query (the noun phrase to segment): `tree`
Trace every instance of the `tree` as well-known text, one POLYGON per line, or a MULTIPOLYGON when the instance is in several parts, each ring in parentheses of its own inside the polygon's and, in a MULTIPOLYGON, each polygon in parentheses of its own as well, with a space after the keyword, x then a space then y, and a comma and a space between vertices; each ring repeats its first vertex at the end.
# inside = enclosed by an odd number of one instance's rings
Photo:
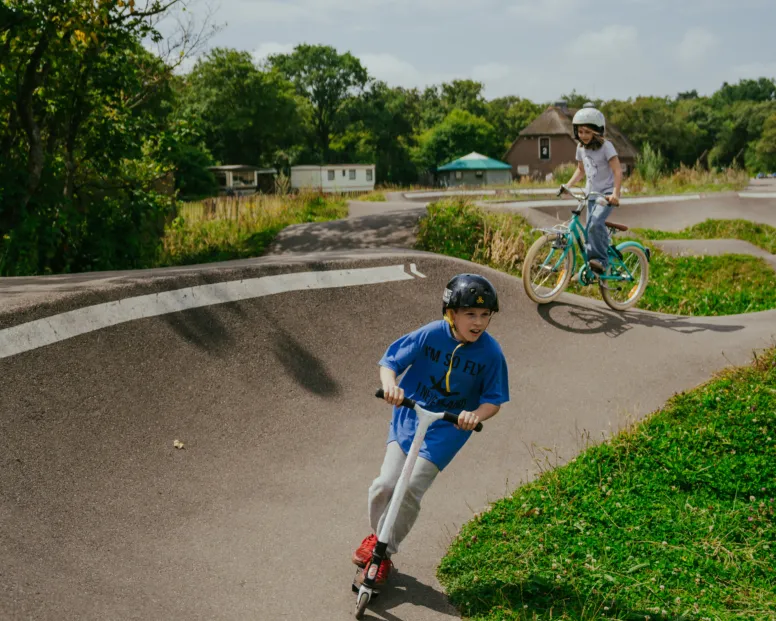
POLYGON ((494 127, 484 119, 462 110, 456 108, 437 126, 423 133, 419 138, 419 143, 414 152, 416 162, 422 169, 434 171, 438 166, 474 151, 490 157, 499 158, 502 154, 503 144, 494 127))
POLYGON ((487 104, 482 94, 484 86, 481 82, 466 79, 468 80, 454 80, 449 83, 443 83, 441 86, 441 102, 446 115, 456 109, 462 110, 470 113, 476 116, 484 117, 487 110, 487 104))
POLYGON ((376 81, 359 97, 349 102, 343 115, 344 126, 340 128, 341 138, 333 145, 343 161, 356 161, 376 164, 376 182, 409 183, 416 181, 417 174, 410 156, 411 149, 414 144, 414 135, 420 121, 420 97, 416 89, 390 88, 382 81, 376 81))
POLYGON ((742 101, 764 102, 776 100, 776 80, 762 77, 756 80, 752 79, 743 79, 734 85, 728 84, 726 81, 721 88, 712 97, 723 104, 731 104, 735 102, 742 101))
POLYGON ((502 141, 504 152, 508 149, 517 137, 519 133, 541 114, 543 108, 529 100, 513 96, 508 96, 491 100, 488 104, 486 118, 496 130, 502 141))
POLYGON ((216 48, 200 59, 187 77, 185 92, 182 97, 182 117, 189 119, 197 119, 201 126, 207 148, 221 164, 273 165, 276 151, 290 148, 301 139, 303 118, 293 85, 276 71, 263 72, 257 68, 248 52, 216 48))
POLYGON ((739 101, 727 108, 724 118, 719 131, 715 137, 715 145, 710 154, 710 162, 718 166, 728 166, 735 165, 742 166, 747 163, 753 163, 754 155, 758 142, 763 134, 766 120, 776 112, 776 102, 767 102, 739 101))
POLYGON ((301 44, 295 47, 293 53, 272 55, 268 59, 269 65, 276 69, 294 84, 299 94, 307 98, 312 107, 312 123, 322 162, 328 161, 329 156, 332 129, 340 118, 343 104, 348 98, 360 92, 370 80, 369 75, 358 59, 349 53, 340 54, 331 46, 301 44))
POLYGON ((776 113, 772 113, 764 122, 762 134, 756 145, 755 149, 758 167, 764 172, 776 172, 776 113))
POLYGON ((144 48, 143 39, 162 40, 153 23, 176 5, 184 6, 184 0, 104 1, 78 0, 6 0, 0 30, 0 149, 0 273, 13 274, 137 266, 153 255, 163 230, 164 219, 172 206, 172 198, 154 190, 158 180, 166 174, 167 168, 149 155, 151 139, 169 113, 171 68, 144 48))

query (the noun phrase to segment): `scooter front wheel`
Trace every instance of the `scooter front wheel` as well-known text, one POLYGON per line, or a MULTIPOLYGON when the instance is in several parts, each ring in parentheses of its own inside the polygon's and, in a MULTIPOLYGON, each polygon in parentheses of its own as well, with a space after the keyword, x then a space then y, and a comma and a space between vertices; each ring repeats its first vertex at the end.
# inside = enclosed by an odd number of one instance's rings
POLYGON ((360 594, 358 598, 357 603, 354 614, 356 619, 362 619, 366 608, 369 602, 369 594, 365 592, 360 594))

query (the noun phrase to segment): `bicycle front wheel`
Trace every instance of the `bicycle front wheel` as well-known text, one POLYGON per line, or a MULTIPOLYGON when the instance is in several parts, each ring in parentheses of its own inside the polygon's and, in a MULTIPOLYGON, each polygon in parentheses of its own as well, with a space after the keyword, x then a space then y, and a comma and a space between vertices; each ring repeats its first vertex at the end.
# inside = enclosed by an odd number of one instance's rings
POLYGON ((539 304, 546 304, 556 299, 565 289, 569 282, 572 275, 572 248, 566 248, 568 242, 562 235, 543 235, 531 247, 526 256, 522 271, 523 282, 526 293, 531 300, 539 304))
POLYGON ((629 246, 621 249, 622 259, 610 257, 610 274, 613 278, 601 280, 599 284, 602 297, 607 305, 611 308, 619 311, 626 310, 634 306, 644 294, 648 283, 649 271, 649 263, 645 254, 639 247, 629 246))

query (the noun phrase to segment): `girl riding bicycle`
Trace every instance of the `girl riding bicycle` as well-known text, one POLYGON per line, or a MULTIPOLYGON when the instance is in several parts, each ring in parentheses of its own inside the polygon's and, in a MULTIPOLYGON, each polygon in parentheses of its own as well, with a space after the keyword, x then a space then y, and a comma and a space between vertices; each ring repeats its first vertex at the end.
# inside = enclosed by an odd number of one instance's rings
POLYGON ((608 204, 602 204, 593 199, 588 202, 588 211, 586 227, 586 249, 591 269, 600 274, 605 273, 608 266, 608 257, 609 235, 605 223, 614 206, 619 205, 622 179, 622 168, 616 151, 612 143, 605 139, 605 116, 591 104, 587 102, 574 116, 572 121, 574 134, 578 142, 576 153, 577 168, 567 184, 570 188, 586 176, 585 193, 598 192, 606 196, 608 204))

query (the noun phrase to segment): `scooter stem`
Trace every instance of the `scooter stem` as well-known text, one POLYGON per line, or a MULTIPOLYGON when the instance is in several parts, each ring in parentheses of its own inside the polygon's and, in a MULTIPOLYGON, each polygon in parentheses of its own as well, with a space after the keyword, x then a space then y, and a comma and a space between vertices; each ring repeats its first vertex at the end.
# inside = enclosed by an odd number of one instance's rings
POLYGON ((427 430, 433 419, 421 408, 417 407, 416 412, 418 419, 418 424, 413 441, 403 467, 396 487, 392 496, 387 516, 378 535, 378 541, 383 542, 388 542, 399 510, 408 486, 411 475, 427 430))

